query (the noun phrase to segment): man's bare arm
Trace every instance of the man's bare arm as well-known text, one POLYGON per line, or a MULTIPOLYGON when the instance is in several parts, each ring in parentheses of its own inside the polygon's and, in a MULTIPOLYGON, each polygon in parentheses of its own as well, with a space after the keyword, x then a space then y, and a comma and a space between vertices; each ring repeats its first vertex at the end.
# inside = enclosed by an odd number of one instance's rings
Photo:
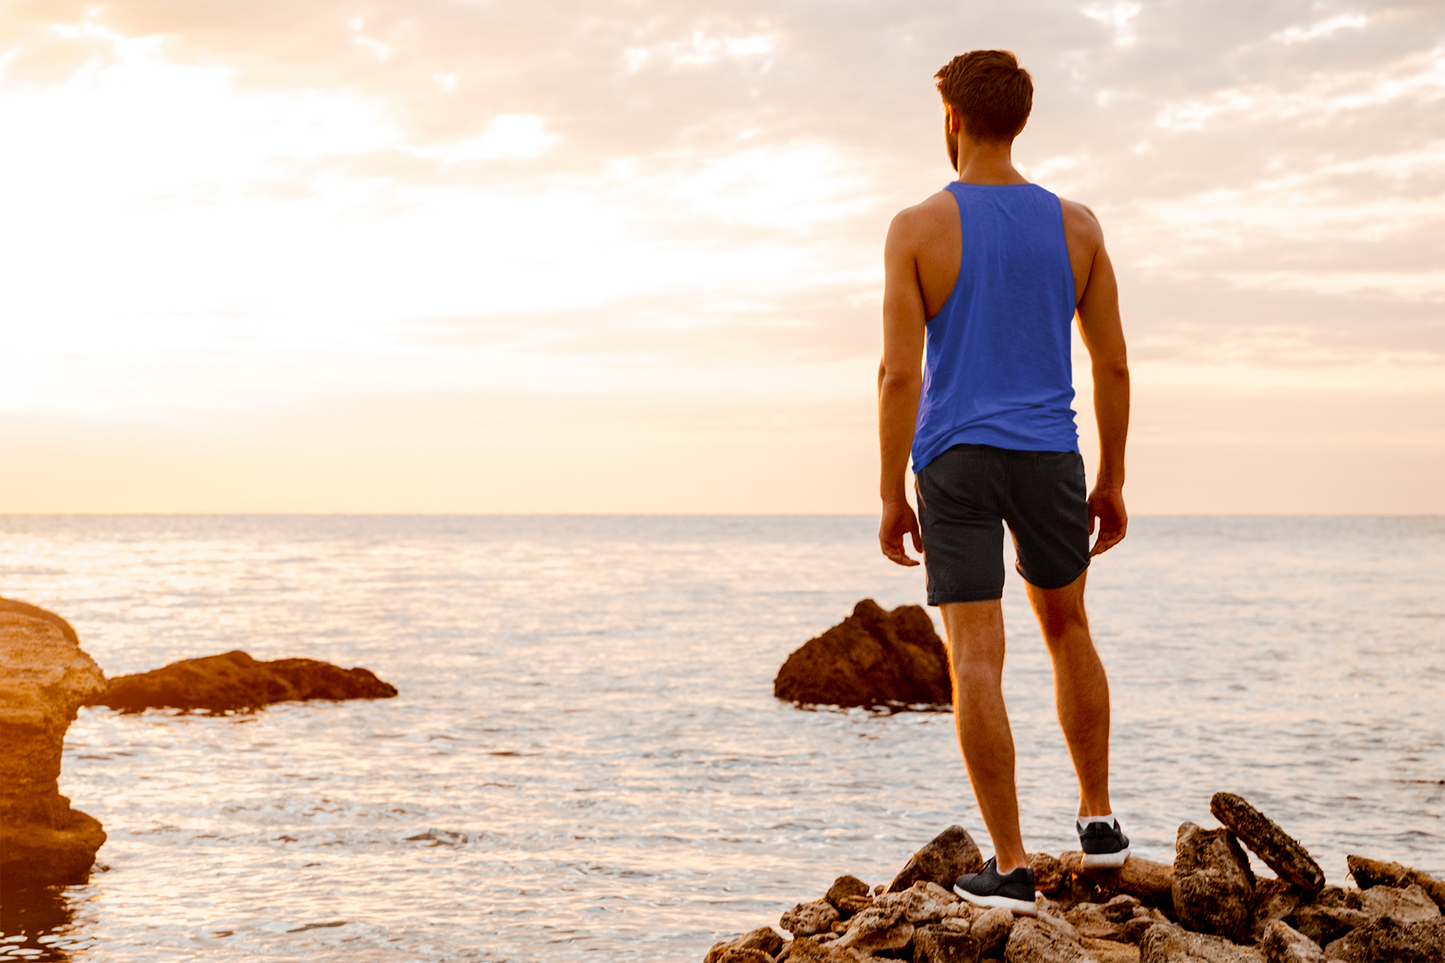
POLYGON ((1125 457, 1130 405, 1130 380, 1125 341, 1119 307, 1117 281, 1104 242, 1102 229, 1092 212, 1081 205, 1071 204, 1073 226, 1093 241, 1093 256, 1077 310, 1081 335, 1090 355, 1094 387, 1094 405, 1100 441, 1100 462, 1097 478, 1089 499, 1091 533, 1097 521, 1098 535, 1090 555, 1101 554, 1123 539, 1127 530, 1127 514, 1122 493, 1125 477, 1125 457))
POLYGON ((885 287, 883 305, 884 349, 878 376, 882 515, 879 532, 880 548, 889 559, 901 565, 917 565, 918 561, 908 556, 904 547, 904 534, 911 535, 915 551, 923 548, 917 519, 906 498, 906 472, 915 429, 922 382, 921 364, 925 335, 925 307, 917 269, 914 219, 907 210, 893 219, 885 246, 885 287))

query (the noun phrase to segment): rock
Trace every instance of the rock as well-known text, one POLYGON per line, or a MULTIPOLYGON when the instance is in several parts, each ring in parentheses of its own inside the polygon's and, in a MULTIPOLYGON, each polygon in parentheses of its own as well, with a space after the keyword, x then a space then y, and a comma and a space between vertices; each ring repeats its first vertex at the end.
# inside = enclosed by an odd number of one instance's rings
POLYGON ((1262 877, 1256 881, 1252 930, 1256 942, 1262 939, 1270 923, 1287 918, 1302 904, 1311 902, 1312 897, 1283 880, 1262 877))
POLYGON ((836 943, 824 943, 807 936, 797 938, 787 945, 786 956, 780 956, 779 960, 785 960, 789 963, 862 963, 867 959, 865 955, 845 948, 838 947, 836 943))
POLYGON ((952 704, 952 688, 946 651, 925 609, 918 605, 906 605, 887 613, 869 598, 857 603, 851 616, 791 653, 774 680, 775 697, 796 703, 847 706, 878 706, 892 704, 952 704))
POLYGON ((1424 921, 1442 916, 1440 909, 1417 883, 1407 887, 1377 886, 1360 892, 1360 909, 1372 917, 1389 916, 1396 921, 1403 923, 1424 921))
POLYGON ((854 949, 867 955, 886 950, 900 949, 912 943, 914 927, 905 917, 906 900, 901 898, 889 899, 885 896, 876 897, 873 905, 855 915, 849 922, 847 931, 837 942, 838 947, 854 949))
POLYGON ((1090 958, 1095 963, 1139 963, 1140 953, 1138 946, 1083 937, 1080 942, 1090 958))
MULTIPOLYGON (((1133 917, 1131 912, 1122 919, 1113 918, 1105 912, 1107 904, 1084 902, 1070 908, 1064 913, 1064 918, 1077 929, 1081 937, 1096 939, 1121 941, 1123 937, 1122 922, 1133 917)), ((1126 896, 1122 899, 1133 899, 1126 896)), ((1137 899, 1133 904, 1138 905, 1137 899)))
POLYGON ((1347 858, 1348 870, 1358 886, 1363 890, 1379 885, 1403 887, 1413 884, 1420 886, 1441 909, 1445 911, 1445 882, 1422 872, 1404 866, 1396 862, 1385 862, 1350 854, 1347 858))
POLYGON ((1370 922, 1370 916, 1361 910, 1340 905, 1310 904, 1297 909, 1293 916, 1285 918, 1294 928, 1321 946, 1326 946, 1355 928, 1370 922))
POLYGON ((1325 951, 1326 958, 1351 963, 1440 963, 1445 960, 1445 916, 1417 922, 1403 923, 1386 916, 1355 929, 1327 947, 1325 951))
POLYGON ((1262 938, 1257 943, 1267 963, 1324 963, 1325 958, 1324 952, 1318 944, 1289 926, 1281 920, 1274 920, 1266 925, 1262 938))
POLYGON ((1034 871, 1036 889, 1048 896, 1052 896, 1064 886, 1067 880, 1067 873, 1059 859, 1047 853, 1033 853, 1028 855, 1029 866, 1034 871))
POLYGON ((771 963, 782 948, 784 941, 771 927, 761 927, 731 941, 715 943, 706 956, 704 963, 771 963), (751 957, 743 954, 761 954, 760 958, 751 957))
POLYGON ((74 629, 57 615, 23 602, 0 598, 0 876, 7 890, 62 884, 86 884, 97 851, 107 838, 99 821, 70 807, 70 800, 57 792, 64 737, 80 706, 105 687, 105 677, 92 658, 80 649, 74 629))
POLYGON ((1041 912, 1037 918, 1023 917, 1016 921, 1009 935, 1004 956, 1006 963, 1091 963, 1090 956, 1081 944, 1078 932, 1066 921, 1041 912))
POLYGON ((1131 855, 1122 867, 1115 869, 1094 868, 1084 869, 1082 865, 1082 852, 1072 851, 1060 855, 1059 862, 1065 872, 1082 878, 1111 892, 1132 895, 1147 903, 1168 903, 1172 896, 1174 867, 1131 855))
POLYGON ((961 901, 952 891, 927 880, 920 880, 901 894, 891 894, 877 899, 882 900, 892 898, 898 900, 903 909, 903 917, 910 923, 930 922, 942 919, 961 901))
POLYGON ((863 895, 865 896, 852 896, 844 897, 834 904, 839 913, 842 920, 846 920, 872 905, 874 897, 863 895))
POLYGON ((981 957, 994 958, 1002 955, 1016 920, 1012 911, 1004 907, 994 907, 985 911, 974 920, 970 932, 978 939, 981 957))
POLYGON ((1187 931, 1180 927, 1166 922, 1153 925, 1145 933, 1140 942, 1140 963, 1262 963, 1263 958, 1256 949, 1237 945, 1223 938, 1208 934, 1187 931))
POLYGON ((971 933, 972 927, 967 919, 946 919, 941 922, 915 927, 913 941, 915 963, 977 963, 981 955, 981 949, 977 937, 971 933))
POLYGON ((1310 894, 1318 893, 1325 884, 1325 877, 1321 868, 1300 843, 1238 795, 1226 792, 1216 792, 1211 799, 1210 810, 1216 818, 1283 879, 1310 894))
POLYGON ((112 680, 105 692, 86 703, 127 711, 141 711, 147 708, 173 708, 221 712, 253 709, 276 702, 317 699, 334 700, 395 697, 398 691, 365 668, 343 669, 328 663, 307 659, 284 659, 265 662, 255 660, 245 652, 235 651, 220 655, 179 661, 146 673, 120 676, 112 680))
POLYGON ((778 924, 796 937, 811 936, 828 931, 840 918, 839 911, 824 899, 810 902, 798 904, 782 915, 778 924))
POLYGON ((1134 917, 1121 926, 1121 941, 1130 944, 1140 944, 1148 929, 1160 921, 1148 916, 1134 917))
POLYGON ((933 882, 950 891, 959 875, 982 871, 984 862, 977 846, 965 829, 955 825, 947 828, 917 852, 888 886, 886 892, 901 892, 921 880, 933 882))
POLYGON ((1190 929, 1236 941, 1244 940, 1251 934, 1255 881, 1246 857, 1229 829, 1205 830, 1190 822, 1181 824, 1177 837, 1172 892, 1174 906, 1180 922, 1190 929))
POLYGON ((837 878, 830 887, 824 898, 828 903, 841 910, 840 901, 852 897, 868 897, 871 891, 867 884, 851 875, 844 875, 837 878))

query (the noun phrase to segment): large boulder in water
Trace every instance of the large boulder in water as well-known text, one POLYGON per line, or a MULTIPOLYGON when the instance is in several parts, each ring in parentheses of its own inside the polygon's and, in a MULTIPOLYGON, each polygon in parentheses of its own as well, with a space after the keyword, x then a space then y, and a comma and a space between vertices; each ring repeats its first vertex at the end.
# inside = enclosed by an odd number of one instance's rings
POLYGON ((150 672, 120 676, 112 680, 106 690, 88 703, 126 711, 139 711, 149 708, 173 708, 219 712, 247 710, 278 702, 320 699, 329 700, 395 697, 398 691, 365 668, 344 669, 325 662, 298 658, 259 662, 241 650, 220 655, 179 661, 150 672))
POLYGON ((851 707, 911 704, 947 704, 952 702, 952 688, 946 651, 924 607, 909 604, 887 612, 869 598, 856 604, 852 615, 792 653, 774 678, 775 697, 797 703, 851 707))
POLYGON ((72 808, 58 790, 64 736, 80 705, 106 687, 104 675, 90 656, 80 649, 75 630, 58 615, 22 602, 0 598, 0 878, 7 889, 85 883, 106 834, 97 820, 72 808))

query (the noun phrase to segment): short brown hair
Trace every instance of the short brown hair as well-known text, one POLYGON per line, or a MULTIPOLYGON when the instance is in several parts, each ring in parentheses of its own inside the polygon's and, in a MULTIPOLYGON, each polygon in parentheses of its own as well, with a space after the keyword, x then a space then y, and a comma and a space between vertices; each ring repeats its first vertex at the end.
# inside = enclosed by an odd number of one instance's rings
POLYGON ((1033 87, 1029 73, 1020 67, 1013 52, 997 50, 976 50, 954 58, 935 74, 939 91, 945 101, 959 110, 968 133, 977 140, 1011 141, 1023 128, 1031 111, 1033 87))

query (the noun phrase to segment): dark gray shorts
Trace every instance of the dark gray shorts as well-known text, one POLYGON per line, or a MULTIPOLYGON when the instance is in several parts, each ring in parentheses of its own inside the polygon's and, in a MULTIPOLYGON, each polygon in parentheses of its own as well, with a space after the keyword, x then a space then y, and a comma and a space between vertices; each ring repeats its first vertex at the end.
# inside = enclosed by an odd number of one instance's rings
POLYGON ((927 600, 930 605, 1000 599, 1004 585, 1003 526, 1006 522, 1015 542, 1018 572, 1031 584, 1044 589, 1062 588, 1077 579, 1089 565, 1089 519, 1083 463, 1079 452, 1020 451, 975 444, 957 444, 937 456, 915 476, 927 579, 927 600))

